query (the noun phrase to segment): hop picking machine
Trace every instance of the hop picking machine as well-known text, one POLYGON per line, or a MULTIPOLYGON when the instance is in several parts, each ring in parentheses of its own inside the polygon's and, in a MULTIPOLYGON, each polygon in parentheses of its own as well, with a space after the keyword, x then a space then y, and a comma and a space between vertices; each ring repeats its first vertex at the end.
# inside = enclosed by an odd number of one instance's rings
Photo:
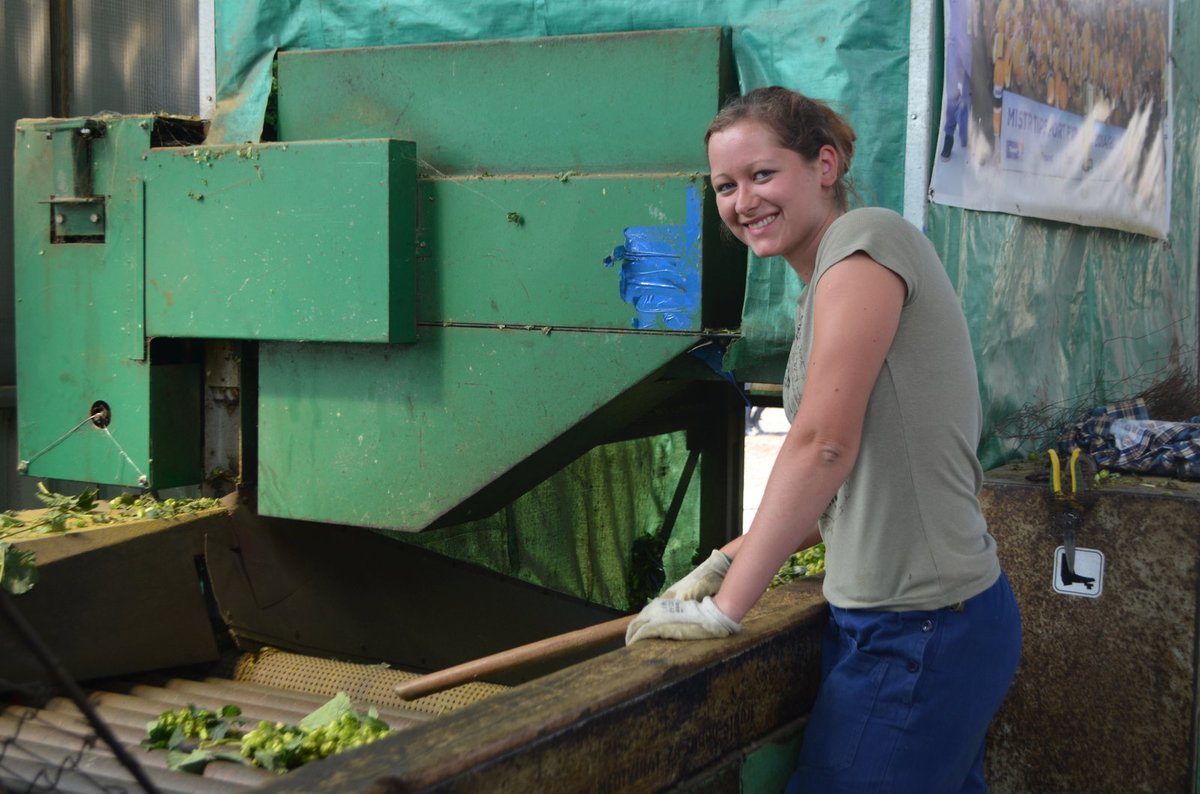
MULTIPOLYGON (((755 322, 743 319, 747 253, 720 229, 701 134, 724 99, 737 91, 728 30, 712 28, 280 53, 264 139, 223 141, 201 120, 163 114, 20 120, 15 127, 14 243, 19 470, 57 490, 99 485, 104 499, 223 497, 226 508, 21 535, 12 545, 36 555, 40 581, 11 599, 61 670, 92 688, 91 701, 132 747, 165 702, 219 706, 229 696, 256 719, 289 720, 281 709, 347 692, 361 708, 377 704, 400 730, 397 735, 276 777, 210 768, 186 782, 140 755, 159 791, 221 791, 262 785, 274 791, 778 790, 791 769, 816 684, 824 604, 813 580, 769 590, 735 636, 718 642, 623 644, 610 627, 741 529, 745 386, 729 371, 769 373, 778 362, 754 361, 755 322), (500 656, 463 687, 401 696, 403 686, 500 656)), ((1072 466, 1070 500, 1011 466, 989 473, 981 499, 1026 621, 1022 667, 989 740, 989 783, 995 791, 1068 790, 1111 780, 1165 790, 1196 789, 1196 500, 1195 491, 1134 481, 1075 498, 1090 479, 1072 466), (1098 700, 1073 684, 1102 681, 1098 700)), ((129 786, 98 742, 47 700, 0 711, 0 788, 42 779, 129 786)), ((35 696, 49 666, 15 632, 0 632, 0 686, 35 696)))
MULTIPOLYGON (((738 339, 746 273, 745 250, 720 230, 701 134, 724 98, 737 91, 727 34, 717 28, 622 34, 279 53, 273 140, 211 144, 200 120, 163 114, 20 120, 16 129, 15 247, 20 470, 40 480, 104 485, 107 493, 225 495, 235 508, 36 540, 43 581, 17 601, 75 677, 87 679, 199 664, 235 647, 427 672, 627 615, 702 554, 740 532, 745 396, 723 365, 724 352, 738 339)), ((665 703, 695 703, 695 730, 719 757, 794 721, 814 676, 795 674, 796 642, 813 658, 819 596, 808 589, 809 610, 782 609, 757 636, 752 624, 733 646, 614 653, 573 668, 576 684, 547 684, 575 712, 554 716, 547 704, 495 706, 497 735, 528 744, 548 723, 513 731, 513 709, 554 722, 581 764, 593 763, 597 747, 655 727, 633 703, 656 691, 665 703), (759 704, 729 687, 745 678, 720 663, 731 652, 785 681, 759 704), (672 650, 693 660, 663 678, 661 663, 672 650)), ((696 774, 656 752, 652 763, 611 754, 631 786, 696 774)), ((9 639, 5 675, 9 680, 36 677, 36 664, 9 639)), ((435 781, 434 754, 412 753, 413 780, 435 781)), ((492 771, 512 748, 453 767, 492 771)), ((535 665, 498 683, 517 683, 540 674, 535 665)))

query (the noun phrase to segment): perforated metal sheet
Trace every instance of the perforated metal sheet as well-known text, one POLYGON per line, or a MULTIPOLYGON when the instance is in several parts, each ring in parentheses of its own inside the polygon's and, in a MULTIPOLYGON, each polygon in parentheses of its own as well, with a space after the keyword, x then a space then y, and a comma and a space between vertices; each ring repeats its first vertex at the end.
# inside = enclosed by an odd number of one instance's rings
POLYGON ((332 696, 345 691, 353 701, 395 708, 407 708, 431 714, 446 713, 472 704, 509 689, 503 685, 475 682, 411 701, 404 700, 395 695, 394 686, 417 677, 414 673, 367 665, 327 660, 290 653, 271 648, 264 648, 255 653, 244 654, 236 662, 230 676, 233 680, 259 683, 282 689, 332 696))

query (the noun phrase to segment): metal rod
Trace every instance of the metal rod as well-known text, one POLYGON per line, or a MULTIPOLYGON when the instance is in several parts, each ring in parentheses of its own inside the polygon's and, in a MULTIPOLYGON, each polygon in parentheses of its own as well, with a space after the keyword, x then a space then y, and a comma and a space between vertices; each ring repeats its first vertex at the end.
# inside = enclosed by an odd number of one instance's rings
POLYGON ((934 64, 939 61, 943 53, 934 51, 935 3, 931 0, 912 0, 910 7, 909 53, 907 115, 904 168, 903 216, 920 229, 925 230, 928 213, 928 200, 927 193, 932 148, 936 140, 938 115, 933 103, 935 92, 933 81, 934 64))
POLYGON ((200 0, 197 4, 198 17, 197 21, 198 43, 198 102, 199 116, 203 119, 211 119, 215 113, 216 103, 216 37, 215 0, 200 0))
POLYGON ((117 759, 130 773, 147 794, 158 794, 158 789, 137 761, 120 742, 105 722, 100 718, 85 694, 17 608, 8 592, 0 587, 0 610, 28 647, 51 676, 85 716, 95 732, 109 747, 117 759))

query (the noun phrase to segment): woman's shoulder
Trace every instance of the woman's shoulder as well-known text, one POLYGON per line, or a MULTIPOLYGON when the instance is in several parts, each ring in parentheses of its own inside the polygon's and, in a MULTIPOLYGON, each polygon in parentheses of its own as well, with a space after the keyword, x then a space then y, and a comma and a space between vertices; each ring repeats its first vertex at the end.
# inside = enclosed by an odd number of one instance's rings
POLYGON ((827 230, 821 244, 818 259, 825 262, 838 261, 857 250, 863 250, 880 262, 880 255, 889 258, 898 255, 908 258, 914 254, 924 259, 933 253, 932 245, 919 229, 898 213, 890 209, 879 207, 867 207, 850 210, 835 220, 827 230))
POLYGON ((880 207, 866 207, 848 211, 831 224, 821 244, 818 256, 818 275, 832 265, 857 251, 862 251, 877 262, 900 275, 908 285, 910 301, 918 292, 918 284, 932 268, 940 269, 940 260, 931 243, 919 229, 895 211, 880 207))
POLYGON ((830 227, 831 231, 836 227, 849 233, 860 231, 864 233, 887 233, 920 234, 920 230, 894 210, 882 207, 863 207, 850 210, 837 219, 830 227))

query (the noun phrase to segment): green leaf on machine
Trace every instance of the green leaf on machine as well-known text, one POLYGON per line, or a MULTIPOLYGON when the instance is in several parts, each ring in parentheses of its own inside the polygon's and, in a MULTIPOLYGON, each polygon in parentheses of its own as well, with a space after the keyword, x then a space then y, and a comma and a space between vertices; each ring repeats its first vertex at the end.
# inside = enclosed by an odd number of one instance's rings
POLYGON ((339 692, 336 696, 301 720, 299 727, 307 731, 311 731, 330 723, 338 720, 345 714, 353 712, 353 705, 347 693, 339 692))
POLYGON ((195 774, 203 774, 206 764, 216 759, 213 752, 203 749, 195 749, 190 752, 176 749, 170 749, 167 755, 167 769, 195 774))
POLYGON ((141 745, 146 748, 168 750, 168 767, 184 772, 203 773, 205 765, 214 761, 231 761, 260 767, 280 774, 312 761, 366 744, 393 733, 392 729, 380 719, 373 706, 365 717, 355 712, 348 694, 341 692, 332 699, 302 719, 300 725, 262 721, 247 732, 238 706, 227 705, 215 712, 191 706, 164 712, 154 721, 147 723, 147 736, 141 745))
POLYGON ((0 541, 0 587, 11 594, 18 595, 27 592, 37 583, 39 576, 36 564, 35 554, 31 551, 19 550, 9 543, 0 541))
POLYGON ((105 504, 97 501, 98 489, 85 490, 75 497, 51 492, 43 483, 38 483, 36 496, 46 507, 44 512, 26 521, 10 511, 0 512, 0 538, 26 533, 33 534, 61 533, 73 529, 105 524, 155 518, 166 518, 215 509, 223 507, 218 500, 210 498, 170 498, 160 501, 147 494, 138 496, 122 493, 105 504))
POLYGON ((271 750, 260 748, 254 749, 250 758, 251 765, 260 767, 269 771, 280 773, 286 772, 289 768, 289 760, 292 754, 291 750, 282 745, 279 750, 271 750))
POLYGON ((31 531, 38 533, 60 533, 69 530, 73 519, 76 526, 82 526, 88 524, 88 516, 97 505, 96 500, 98 489, 86 489, 76 496, 68 496, 49 491, 43 482, 38 482, 36 496, 47 508, 45 516, 30 527, 31 531))
POLYGON ((241 736, 240 728, 245 724, 240 718, 241 710, 236 706, 228 705, 215 712, 190 704, 183 708, 162 712, 156 720, 146 723, 147 735, 140 745, 147 749, 165 749, 172 750, 183 748, 189 739, 203 742, 221 742, 227 737, 236 738, 241 736))
POLYGON ((43 482, 38 482, 36 497, 48 507, 76 513, 88 513, 96 507, 96 497, 99 489, 86 489, 76 496, 68 496, 49 491, 43 482))

